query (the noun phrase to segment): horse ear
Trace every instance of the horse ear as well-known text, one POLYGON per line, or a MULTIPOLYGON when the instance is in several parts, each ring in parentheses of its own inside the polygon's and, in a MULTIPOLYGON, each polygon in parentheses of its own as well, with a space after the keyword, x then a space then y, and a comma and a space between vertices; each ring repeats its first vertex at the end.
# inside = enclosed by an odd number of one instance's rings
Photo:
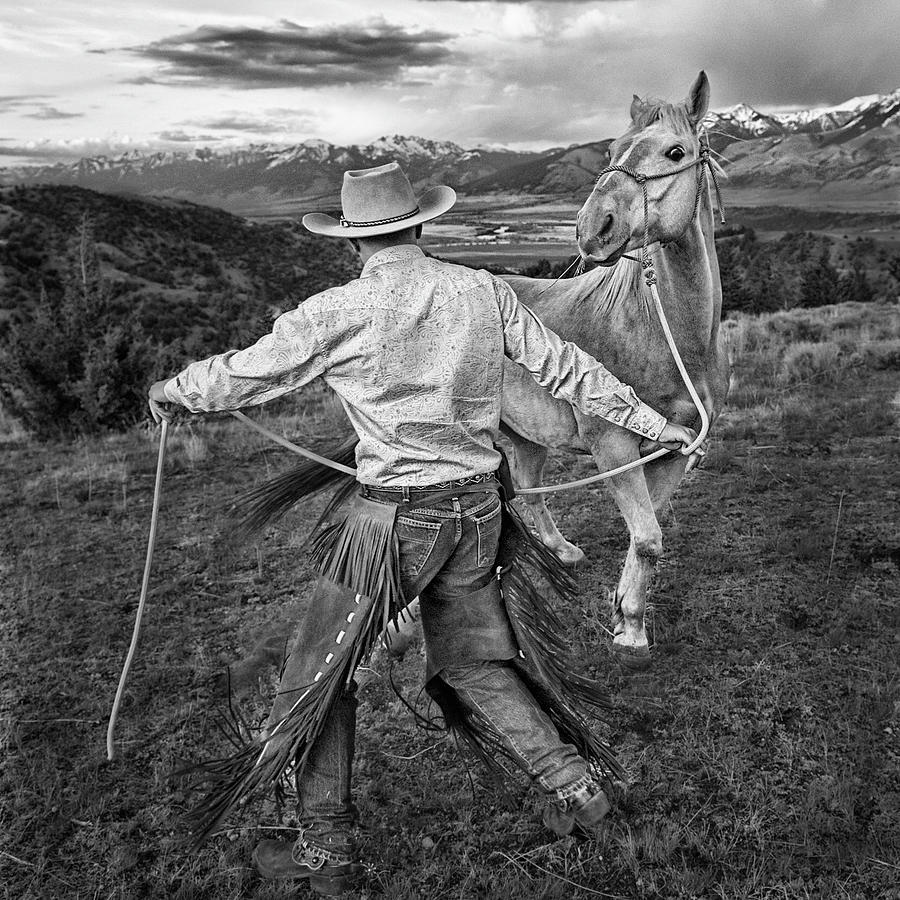
POLYGON ((709 82, 705 71, 701 70, 697 78, 691 88, 685 103, 690 121, 695 126, 702 120, 708 109, 710 90, 709 82))
POLYGON ((630 109, 631 122, 636 123, 643 106, 643 102, 637 94, 633 94, 633 98, 630 109))

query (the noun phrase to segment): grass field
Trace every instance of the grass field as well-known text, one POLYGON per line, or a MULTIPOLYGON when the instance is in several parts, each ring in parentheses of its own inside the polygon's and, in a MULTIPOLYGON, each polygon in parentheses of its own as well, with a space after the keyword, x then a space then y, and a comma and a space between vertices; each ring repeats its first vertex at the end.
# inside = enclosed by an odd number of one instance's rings
MULTIPOLYGON (((356 781, 368 872, 356 897, 544 900, 600 897, 632 900, 817 898, 900 899, 900 433, 900 318, 897 305, 843 306, 728 320, 735 370, 730 405, 715 428, 708 463, 681 486, 665 528, 666 552, 653 588, 649 630, 656 654, 652 674, 627 677, 611 665, 605 595, 617 578, 628 539, 603 490, 581 490, 550 501, 564 532, 588 552, 579 575, 582 604, 561 611, 580 662, 613 692, 617 704, 607 734, 631 776, 604 833, 592 841, 548 840, 534 793, 522 782, 505 799, 492 792, 440 734, 419 731, 383 676, 362 688, 356 781)), ((316 509, 299 509, 255 546, 228 560, 216 536, 223 510, 238 491, 292 463, 284 452, 229 418, 182 423, 172 434, 155 568, 141 643, 120 717, 117 761, 105 762, 106 721, 131 631, 144 557, 156 455, 156 434, 149 430, 70 444, 36 445, 6 420, 0 462, 0 741, 0 897, 19 898, 287 898, 295 892, 259 881, 248 862, 258 837, 292 833, 292 811, 266 803, 244 809, 201 852, 185 852, 183 815, 193 795, 173 773, 183 763, 227 749, 216 724, 229 699, 251 724, 265 715, 281 655, 312 579, 300 548, 316 509)), ((303 444, 328 447, 344 427, 328 395, 311 390, 298 405, 258 414, 303 444)), ((423 659, 411 651, 393 676, 410 701, 417 699, 423 659)), ((587 461, 557 455, 550 464, 552 480, 589 472, 587 461)))

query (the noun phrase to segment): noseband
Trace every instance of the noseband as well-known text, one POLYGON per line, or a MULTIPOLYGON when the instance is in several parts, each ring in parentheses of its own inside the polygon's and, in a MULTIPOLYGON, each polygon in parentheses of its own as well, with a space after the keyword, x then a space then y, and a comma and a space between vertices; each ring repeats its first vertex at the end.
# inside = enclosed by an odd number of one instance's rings
POLYGON ((685 231, 697 216, 704 180, 704 172, 708 169, 715 191, 717 205, 719 209, 721 224, 725 223, 724 210, 714 165, 711 158, 711 149, 704 135, 701 139, 698 158, 672 171, 653 174, 640 173, 624 165, 609 165, 598 173, 597 182, 605 175, 617 172, 627 175, 640 185, 642 193, 644 220, 643 239, 640 259, 623 254, 624 258, 639 261, 644 271, 644 278, 648 286, 658 283, 657 278, 648 249, 650 243, 649 236, 649 201, 646 182, 672 177, 696 167, 698 167, 697 186, 692 214, 685 231))

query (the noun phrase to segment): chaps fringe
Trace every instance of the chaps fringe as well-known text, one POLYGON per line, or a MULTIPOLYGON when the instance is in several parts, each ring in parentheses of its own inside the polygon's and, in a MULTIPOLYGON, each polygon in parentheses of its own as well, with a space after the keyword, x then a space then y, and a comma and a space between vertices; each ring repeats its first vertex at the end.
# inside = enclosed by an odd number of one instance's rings
MULTIPOLYGON (((382 631, 404 605, 398 568, 398 542, 394 532, 395 505, 374 503, 358 495, 341 518, 339 512, 357 486, 354 478, 313 462, 306 462, 238 497, 233 506, 235 530, 243 539, 257 533, 298 501, 337 484, 338 489, 316 525, 310 538, 312 563, 321 574, 355 593, 355 623, 331 663, 310 683, 297 690, 299 696, 286 716, 263 738, 246 745, 230 756, 196 765, 189 770, 206 786, 206 795, 191 817, 193 846, 199 846, 213 833, 232 809, 254 796, 277 787, 286 772, 301 773, 329 712, 361 662, 369 655, 382 631)), ((624 772, 609 748, 590 729, 587 709, 609 711, 612 702, 594 681, 572 671, 562 625, 534 576, 565 601, 574 602, 576 584, 572 573, 527 527, 510 502, 504 500, 499 570, 502 593, 521 655, 511 662, 565 741, 572 743, 591 764, 619 778, 624 772)), ((489 720, 464 707, 453 689, 437 676, 428 683, 428 692, 441 708, 446 727, 468 746, 498 781, 509 774, 501 760, 517 761, 489 720)), ((331 454, 333 459, 352 463, 356 440, 347 442, 331 454)))

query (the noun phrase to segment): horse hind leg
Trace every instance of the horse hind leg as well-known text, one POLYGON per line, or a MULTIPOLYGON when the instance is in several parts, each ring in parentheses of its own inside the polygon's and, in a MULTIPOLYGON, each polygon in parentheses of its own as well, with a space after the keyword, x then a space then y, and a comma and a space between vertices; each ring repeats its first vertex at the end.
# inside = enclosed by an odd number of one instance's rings
MULTIPOLYGON (((565 538, 559 530, 547 506, 544 494, 522 494, 522 498, 530 516, 532 524, 538 536, 545 545, 552 550, 561 561, 568 565, 576 565, 585 558, 584 552, 565 538)), ((520 488, 541 486, 543 480, 543 471, 547 455, 547 448, 524 438, 506 427, 503 432, 510 440, 513 450, 510 462, 514 483, 520 488)))

